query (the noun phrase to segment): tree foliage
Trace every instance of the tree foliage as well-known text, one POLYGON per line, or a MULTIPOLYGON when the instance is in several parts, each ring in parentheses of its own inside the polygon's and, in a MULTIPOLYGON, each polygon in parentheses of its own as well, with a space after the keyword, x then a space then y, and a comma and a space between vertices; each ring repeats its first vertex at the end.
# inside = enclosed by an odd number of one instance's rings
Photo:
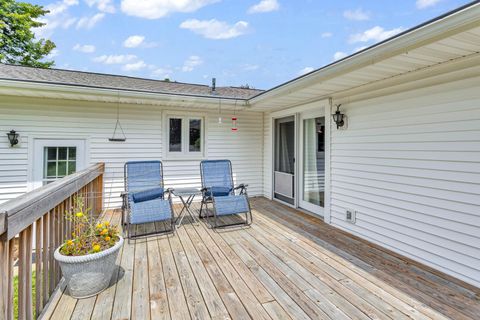
POLYGON ((49 12, 41 6, 23 2, 18 2, 14 0, 0 0, 0 62, 5 63, 30 66, 47 68, 52 66, 55 62, 45 60, 45 57, 56 47, 52 41, 43 39, 36 39, 32 29, 46 25, 36 19, 43 16, 49 12))

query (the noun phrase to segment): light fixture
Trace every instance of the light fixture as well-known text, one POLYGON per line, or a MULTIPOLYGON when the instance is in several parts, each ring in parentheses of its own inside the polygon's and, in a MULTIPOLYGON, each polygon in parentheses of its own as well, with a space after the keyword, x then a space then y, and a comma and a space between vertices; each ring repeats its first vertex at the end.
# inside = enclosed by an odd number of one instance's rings
POLYGON ((340 112, 339 107, 340 109, 341 104, 339 104, 338 106, 337 104, 337 109, 335 113, 333 115, 332 113, 333 120, 336 124, 337 125, 337 129, 343 126, 344 124, 344 114, 340 112))
POLYGON ((11 146, 12 147, 18 144, 19 140, 18 141, 19 135, 16 131, 12 129, 8 134, 7 132, 7 136, 11 146))

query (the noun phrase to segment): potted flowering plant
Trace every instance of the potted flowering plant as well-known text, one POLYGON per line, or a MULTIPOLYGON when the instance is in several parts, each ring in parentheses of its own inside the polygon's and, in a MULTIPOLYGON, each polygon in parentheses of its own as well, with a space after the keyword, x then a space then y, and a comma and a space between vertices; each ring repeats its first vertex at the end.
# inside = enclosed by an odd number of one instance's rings
POLYGON ((86 298, 97 294, 107 288, 109 284, 115 268, 115 262, 119 251, 122 246, 124 240, 119 234, 118 227, 110 225, 109 221, 96 222, 90 214, 91 209, 85 208, 84 199, 79 196, 74 199, 74 204, 71 209, 66 211, 66 217, 72 224, 73 231, 70 237, 55 251, 54 256, 59 263, 69 291, 70 295, 75 298, 86 298))

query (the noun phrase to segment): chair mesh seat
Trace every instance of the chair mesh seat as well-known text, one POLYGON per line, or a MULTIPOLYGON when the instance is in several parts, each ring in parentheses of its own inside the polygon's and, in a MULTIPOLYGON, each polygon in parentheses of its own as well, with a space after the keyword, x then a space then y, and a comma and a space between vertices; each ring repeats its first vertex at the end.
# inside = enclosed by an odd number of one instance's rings
POLYGON ((130 221, 131 224, 138 224, 147 223, 166 220, 172 218, 172 213, 170 203, 168 200, 158 199, 151 200, 137 203, 131 202, 130 204, 131 208, 130 221))
POLYGON ((209 160, 207 161, 202 161, 201 165, 202 183, 203 187, 211 188, 215 197, 217 194, 215 193, 232 193, 233 187, 234 187, 233 182, 231 169, 231 165, 229 161, 221 160, 209 160))
POLYGON ((215 206, 216 214, 219 216, 231 215, 243 213, 248 212, 249 208, 248 201, 245 195, 231 195, 227 196, 223 196, 215 197, 215 206))

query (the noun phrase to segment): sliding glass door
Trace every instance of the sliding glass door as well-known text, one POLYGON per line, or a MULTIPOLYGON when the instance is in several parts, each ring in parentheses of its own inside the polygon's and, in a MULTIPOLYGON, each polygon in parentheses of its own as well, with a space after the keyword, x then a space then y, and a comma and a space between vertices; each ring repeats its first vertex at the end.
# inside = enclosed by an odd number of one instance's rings
POLYGON ((303 113, 300 118, 301 125, 300 144, 300 153, 301 157, 300 168, 300 191, 299 206, 307 210, 317 214, 323 216, 323 212, 325 197, 325 118, 323 112, 319 113, 310 113, 303 113))

